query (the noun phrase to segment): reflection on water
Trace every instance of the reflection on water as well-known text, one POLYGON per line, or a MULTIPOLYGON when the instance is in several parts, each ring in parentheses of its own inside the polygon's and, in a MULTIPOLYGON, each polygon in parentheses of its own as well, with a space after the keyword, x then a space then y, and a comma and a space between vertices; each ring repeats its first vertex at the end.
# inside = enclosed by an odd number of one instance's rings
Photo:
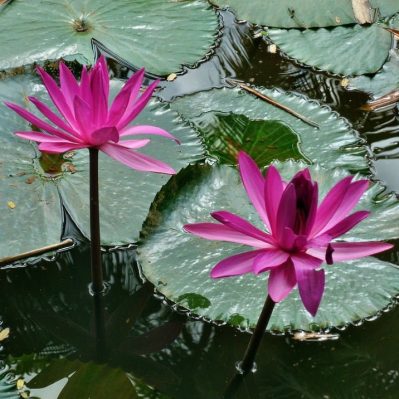
MULTIPOLYGON (((227 326, 219 327, 175 313, 170 307, 154 297, 152 286, 143 283, 137 272, 134 249, 114 251, 104 254, 105 277, 110 287, 104 299, 106 352, 102 354, 104 360, 99 364, 94 342, 93 298, 87 293, 90 275, 87 243, 83 242, 69 252, 61 254, 52 262, 43 261, 25 268, 11 268, 0 271, 0 328, 11 328, 10 336, 0 342, 0 398, 74 399, 94 398, 203 399, 217 399, 226 396, 226 390, 234 375, 234 366, 244 351, 250 336, 227 326)), ((235 385, 228 395, 237 399, 292 398, 323 399, 398 398, 399 382, 398 354, 399 342, 396 332, 399 325, 399 308, 372 322, 340 332, 339 340, 324 340, 322 336, 312 341, 267 335, 262 344, 257 361, 258 371, 235 385)), ((301 68, 275 54, 268 53, 267 45, 262 38, 252 40, 247 24, 235 24, 232 14, 223 12, 221 17, 225 25, 225 35, 217 52, 208 62, 164 85, 163 95, 165 99, 223 84, 226 77, 233 77, 253 84, 299 91, 332 107, 352 122, 368 142, 376 158, 375 167, 378 177, 387 182, 389 188, 399 190, 399 179, 396 172, 399 128, 397 107, 369 114, 359 108, 369 98, 363 93, 345 91, 338 79, 301 68)), ((127 76, 127 71, 116 67, 116 74, 127 76)))

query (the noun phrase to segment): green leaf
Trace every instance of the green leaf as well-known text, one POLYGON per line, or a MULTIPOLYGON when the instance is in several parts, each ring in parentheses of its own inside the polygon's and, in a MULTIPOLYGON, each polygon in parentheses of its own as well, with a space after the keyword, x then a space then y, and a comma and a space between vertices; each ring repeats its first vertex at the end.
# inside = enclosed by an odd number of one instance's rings
POLYGON ((367 73, 375 73, 383 65, 387 58, 391 47, 391 33, 378 24, 374 24, 370 26, 362 26, 358 25, 346 27, 338 27, 331 29, 312 29, 302 30, 292 29, 288 30, 280 29, 272 29, 268 31, 270 37, 286 55, 304 64, 329 72, 342 75, 361 75, 367 73))
MULTIPOLYGON (((191 308, 189 301, 182 305, 197 314, 213 320, 220 320, 243 327, 255 326, 267 293, 267 273, 256 276, 251 274, 235 277, 213 280, 208 276, 213 266, 222 259, 234 254, 250 250, 247 246, 201 239, 183 231, 182 226, 187 223, 211 221, 210 212, 225 209, 244 217, 259 227, 263 227, 243 188, 237 170, 227 166, 212 167, 206 166, 188 167, 177 176, 161 191, 153 205, 142 235, 142 243, 139 247, 139 261, 145 275, 168 300, 181 304, 180 297, 197 294, 209 300, 209 306, 191 308)), ((378 314, 391 303, 391 298, 399 293, 399 270, 397 266, 371 257, 324 267, 327 273, 325 293, 319 311, 314 319, 305 311, 296 288, 286 300, 277 305, 268 328, 273 331, 326 329, 335 326, 343 326, 378 314)), ((363 196, 359 208, 372 210, 374 214, 342 239, 350 241, 371 239, 385 240, 399 237, 399 231, 391 226, 397 226, 399 221, 399 203, 392 196, 374 201, 377 193, 383 188, 377 184, 363 196)), ((324 196, 330 187, 348 173, 338 169, 324 170, 318 166, 310 166, 312 175, 319 183, 320 195, 324 196)), ((292 177, 297 170, 304 167, 304 163, 289 162, 276 165, 285 177, 292 177)))
POLYGON ((299 138, 290 127, 279 121, 269 121, 251 120, 244 115, 226 114, 209 113, 201 120, 201 124, 198 128, 202 135, 206 147, 210 156, 216 158, 219 162, 229 164, 235 164, 238 152, 240 149, 245 151, 253 157, 259 165, 267 165, 276 158, 284 160, 289 158, 300 159, 303 157, 299 149, 299 138))
POLYGON ((93 53, 90 39, 95 38, 119 56, 139 67, 143 66, 154 74, 165 75, 180 69, 182 64, 194 64, 206 54, 214 43, 218 25, 217 15, 202 1, 128 0, 115 0, 111 2, 105 2, 101 0, 32 0, 12 2, 1 14, 0 22, 3 32, 13 32, 2 36, 0 60, 0 70, 37 62, 73 55, 81 62, 93 63, 93 53))
POLYGON ((395 90, 399 90, 399 51, 393 48, 390 52, 390 57, 381 70, 373 77, 361 76, 351 79, 349 88, 360 90, 370 93, 375 98, 383 96, 395 90))
POLYGON ((42 89, 36 80, 26 76, 19 76, 14 79, 0 80, 0 147, 2 151, 0 166, 0 205, 1 217, 0 242, 0 258, 14 255, 59 242, 61 237, 62 226, 61 221, 62 216, 60 201, 55 182, 46 178, 38 160, 38 153, 30 142, 20 139, 13 134, 13 131, 30 130, 29 126, 16 114, 4 106, 3 101, 15 101, 23 104, 25 97, 33 93, 42 94, 42 89))
MULTIPOLYGON (((31 126, 2 104, 0 110, 0 143, 3 153, 0 165, 0 206, 2 213, 2 229, 0 229, 0 258, 17 254, 59 242, 62 231, 62 219, 61 200, 81 231, 88 237, 90 229, 89 216, 89 159, 87 150, 67 154, 63 157, 57 157, 56 167, 60 169, 58 174, 46 175, 39 161, 40 154, 36 145, 15 136, 13 132, 31 130, 31 126)), ((130 243, 136 240, 151 203, 159 190, 170 178, 166 175, 142 173, 133 170, 102 154, 100 158, 100 195, 102 244, 111 246, 130 243)), ((174 141, 154 136, 146 149, 142 151, 170 164, 177 171, 202 157, 203 149, 195 130, 182 121, 176 113, 154 99, 135 121, 135 124, 155 125, 166 129, 182 142, 178 146, 174 141)), ((38 78, 29 75, 0 80, 0 101, 8 100, 27 107, 26 97, 32 95, 48 103, 48 96, 38 78)), ((111 81, 111 87, 113 96, 122 87, 122 81, 111 81)))
POLYGON ((187 96, 176 100, 170 106, 198 129, 202 134, 204 143, 209 154, 224 162, 232 160, 232 156, 240 149, 249 150, 250 154, 255 157, 261 166, 267 165, 271 159, 285 160, 289 157, 294 158, 304 157, 312 162, 317 162, 327 167, 338 166, 354 171, 368 171, 369 167, 365 157, 365 148, 348 122, 330 109, 304 96, 275 89, 265 89, 257 86, 258 91, 319 124, 319 129, 311 126, 282 110, 242 90, 236 89, 216 89, 187 96), (266 153, 245 140, 254 140, 251 136, 257 131, 257 137, 267 149, 266 153), (280 141, 276 143, 277 132, 272 131, 279 126, 282 130, 277 134, 284 134, 280 141), (244 134, 240 129, 246 129, 244 134), (299 141, 299 150, 296 146, 299 141))
MULTIPOLYGON (((301 0, 300 2, 293 0, 253 0, 249 1, 235 0, 212 0, 212 2, 219 6, 231 6, 236 13, 238 18, 247 20, 250 22, 271 27, 294 28, 326 27, 357 23, 358 19, 355 15, 352 5, 352 1, 348 0, 301 0)), ((399 6, 395 0, 373 0, 371 6, 380 8, 381 16, 389 16, 399 11, 399 6)))

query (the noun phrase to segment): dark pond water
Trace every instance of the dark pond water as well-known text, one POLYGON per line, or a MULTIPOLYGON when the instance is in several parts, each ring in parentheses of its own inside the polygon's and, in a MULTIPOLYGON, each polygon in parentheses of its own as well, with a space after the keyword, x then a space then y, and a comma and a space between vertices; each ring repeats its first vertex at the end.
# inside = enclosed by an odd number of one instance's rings
MULTIPOLYGON (((2 342, 0 359, 0 398, 26 397, 47 399, 60 398, 135 398, 215 399, 225 397, 252 399, 275 398, 347 399, 354 398, 395 399, 399 397, 399 308, 391 310, 377 320, 336 332, 340 338, 321 342, 300 342, 289 336, 265 336, 258 356, 257 371, 239 384, 230 384, 235 371, 234 364, 240 359, 250 336, 227 326, 216 326, 176 312, 153 294, 153 286, 142 281, 135 259, 134 248, 113 250, 103 255, 106 279, 109 287, 102 304, 107 322, 104 350, 99 356, 94 349, 93 298, 87 293, 90 279, 88 245, 67 219, 64 234, 74 235, 79 243, 73 250, 60 254, 52 261, 42 261, 28 267, 15 267, 2 270, 0 281, 0 324, 11 329, 10 337, 2 342), (19 382, 20 391, 15 391, 16 379, 7 373, 12 371, 26 383, 19 382), (135 386, 136 393, 132 392, 131 383, 135 386)), ((231 77, 259 85, 297 91, 330 106, 350 121, 368 143, 373 152, 376 176, 387 183, 390 189, 399 191, 399 179, 397 175, 399 125, 397 108, 393 106, 383 111, 368 113, 358 109, 368 98, 365 93, 344 91, 339 79, 300 67, 279 55, 268 52, 268 45, 262 38, 252 39, 253 34, 245 23, 236 24, 231 13, 222 13, 225 34, 214 56, 208 61, 178 77, 174 82, 163 84, 162 96, 167 99, 187 93, 227 84, 224 78, 231 77)), ((126 76, 126 70, 111 60, 111 65, 119 76, 126 76)))

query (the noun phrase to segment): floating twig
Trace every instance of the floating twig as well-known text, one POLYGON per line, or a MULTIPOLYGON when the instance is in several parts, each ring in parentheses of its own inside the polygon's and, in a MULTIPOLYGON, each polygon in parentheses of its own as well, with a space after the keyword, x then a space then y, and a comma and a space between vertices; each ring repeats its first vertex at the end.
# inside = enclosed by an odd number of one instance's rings
POLYGON ((305 123, 311 126, 319 129, 319 124, 300 114, 287 106, 280 103, 274 100, 270 97, 253 88, 246 84, 236 80, 232 79, 225 79, 229 82, 233 83, 237 85, 244 90, 256 96, 261 99, 282 110, 299 119, 305 123))
POLYGON ((74 241, 71 239, 67 239, 59 243, 50 245, 37 249, 27 252, 22 253, 14 256, 5 257, 0 259, 0 267, 8 265, 21 260, 27 259, 27 258, 43 254, 47 252, 59 250, 73 245, 74 241))
POLYGON ((390 105, 396 104, 399 100, 399 90, 394 90, 383 96, 373 101, 371 101, 361 106, 361 110, 370 111, 372 111, 380 109, 390 105))

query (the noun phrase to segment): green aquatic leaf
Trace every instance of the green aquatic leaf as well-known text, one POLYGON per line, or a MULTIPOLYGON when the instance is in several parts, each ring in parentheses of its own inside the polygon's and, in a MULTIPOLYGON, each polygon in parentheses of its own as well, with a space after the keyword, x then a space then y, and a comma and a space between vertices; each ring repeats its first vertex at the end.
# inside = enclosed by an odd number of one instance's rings
POLYGON ((265 166, 273 159, 284 160, 288 158, 298 158, 302 157, 312 162, 318 162, 326 167, 339 166, 352 171, 369 171, 369 166, 365 158, 365 148, 359 140, 349 123, 329 108, 309 99, 304 96, 275 89, 265 89, 258 86, 258 91, 315 122, 319 125, 318 129, 308 124, 280 109, 240 89, 216 89, 187 96, 177 99, 170 106, 197 128, 202 134, 203 141, 209 154, 223 161, 231 161, 234 153, 241 149, 249 150, 250 154, 256 158, 260 166, 265 166), (266 152, 250 144, 251 136, 256 133, 258 137, 269 151, 266 152), (279 142, 275 142, 278 134, 283 134, 279 142), (278 127, 283 130, 274 131, 278 127), (267 148, 271 145, 276 148, 267 148))
MULTIPOLYGON (((250 1, 234 0, 211 0, 211 2, 219 6, 230 6, 236 13, 238 18, 247 20, 250 22, 265 26, 287 28, 299 28, 322 27, 336 26, 357 23, 360 17, 356 17, 352 3, 356 3, 356 0, 338 0, 334 1, 328 0, 301 0, 300 2, 293 0, 254 0, 250 1)), ((379 13, 374 14, 370 12, 371 23, 378 14, 382 16, 389 16, 399 11, 399 6, 396 0, 372 0, 370 5, 374 8, 379 8, 379 13)))
MULTIPOLYGON (((87 150, 69 153, 60 159, 60 172, 54 175, 45 174, 39 161, 40 155, 36 145, 15 136, 13 132, 31 130, 30 126, 22 119, 3 105, 0 109, 0 143, 2 150, 0 166, 0 205, 2 210, 0 236, 0 258, 16 254, 59 242, 62 234, 62 202, 77 225, 88 238, 90 227, 89 218, 89 159, 87 150)), ((168 180, 170 176, 137 172, 121 164, 102 154, 100 158, 100 195, 102 244, 111 246, 131 243, 136 240, 151 203, 159 190, 168 180)), ((154 137, 145 152, 172 165, 177 171, 202 157, 203 151, 195 130, 182 121, 174 111, 154 99, 151 104, 143 111, 135 123, 160 126, 175 135, 182 142, 180 146, 174 142, 160 137, 154 137)), ((0 80, 0 101, 8 100, 24 105, 24 98, 33 95, 48 103, 48 97, 39 79, 30 75, 21 76, 0 80)), ((111 84, 113 96, 121 89, 122 82, 114 80, 111 84)))
POLYGON ((364 91, 371 94, 375 98, 383 96, 395 90, 399 90, 399 51, 396 49, 391 49, 389 60, 385 63, 382 69, 373 77, 365 76, 360 76, 349 80, 349 89, 355 89, 364 91))
POLYGON ((144 67, 154 74, 164 75, 181 69, 181 64, 193 64, 203 58, 214 43, 218 27, 218 17, 205 1, 193 0, 183 2, 164 0, 117 0, 105 2, 101 0, 19 0, 8 5, 0 15, 0 25, 4 33, 0 40, 0 70, 67 56, 75 56, 81 62, 92 63, 94 58, 90 39, 95 38, 114 53, 138 67, 144 67))
POLYGON ((39 155, 31 143, 20 139, 13 135, 13 131, 30 130, 25 122, 17 115, 9 110, 3 105, 3 101, 17 101, 22 103, 27 95, 41 91, 37 81, 25 76, 21 76, 15 79, 0 80, 0 146, 1 150, 0 173, 0 206, 1 210, 0 247, 0 258, 14 255, 59 242, 61 238, 62 228, 62 214, 60 200, 55 182, 50 178, 46 178, 38 160, 39 155))
POLYGON ((13 374, 8 372, 11 371, 6 368, 2 368, 1 370, 0 368, 0 397, 3 399, 19 399, 21 398, 20 393, 17 388, 17 380, 13 374))
MULTIPOLYGON (((211 221, 210 212, 225 209, 244 217, 259 227, 264 228, 247 197, 236 169, 226 166, 191 166, 172 179, 159 195, 154 203, 142 233, 142 242, 138 249, 140 263, 144 274, 166 298, 182 305, 197 314, 213 320, 220 320, 244 327, 255 326, 267 293, 267 273, 257 276, 250 274, 236 277, 213 280, 209 275, 212 268, 218 261, 231 255, 248 250, 247 246, 201 239, 184 232, 182 226, 187 223, 211 221), (191 308, 189 302, 181 304, 180 298, 187 294, 191 295, 197 294, 209 300, 209 306, 191 308)), ((343 326, 378 314, 391 303, 391 298, 399 293, 399 268, 391 263, 370 257, 324 267, 327 273, 326 290, 319 311, 314 320, 304 308, 296 288, 283 303, 278 304, 268 328, 280 332, 299 329, 308 330, 326 329, 335 326, 343 326)), ((383 187, 376 183, 362 198, 359 209, 372 209, 373 214, 342 239, 349 241, 360 240, 379 240, 399 238, 399 230, 392 227, 399 225, 399 202, 392 196, 374 201, 383 187)), ((313 178, 319 182, 320 195, 324 196, 330 187, 348 173, 340 169, 324 169, 313 164, 310 168, 313 178)), ((288 162, 276 165, 285 178, 292 177, 297 170, 304 167, 304 163, 288 162)))
POLYGON ((292 29, 272 29, 268 30, 270 38, 286 55, 304 64, 329 72, 346 76, 373 73, 379 70, 388 57, 392 39, 391 34, 379 24, 374 24, 370 26, 355 25, 346 27, 342 26, 331 29, 308 29, 304 30, 292 29))
POLYGON ((290 127, 279 121, 270 121, 252 120, 243 115, 209 113, 204 116, 198 129, 202 135, 206 147, 209 155, 222 163, 234 165, 236 162, 238 152, 240 149, 245 151, 251 155, 259 165, 266 165, 277 158, 283 160, 291 158, 296 159, 304 158, 299 149, 299 138, 290 127))

